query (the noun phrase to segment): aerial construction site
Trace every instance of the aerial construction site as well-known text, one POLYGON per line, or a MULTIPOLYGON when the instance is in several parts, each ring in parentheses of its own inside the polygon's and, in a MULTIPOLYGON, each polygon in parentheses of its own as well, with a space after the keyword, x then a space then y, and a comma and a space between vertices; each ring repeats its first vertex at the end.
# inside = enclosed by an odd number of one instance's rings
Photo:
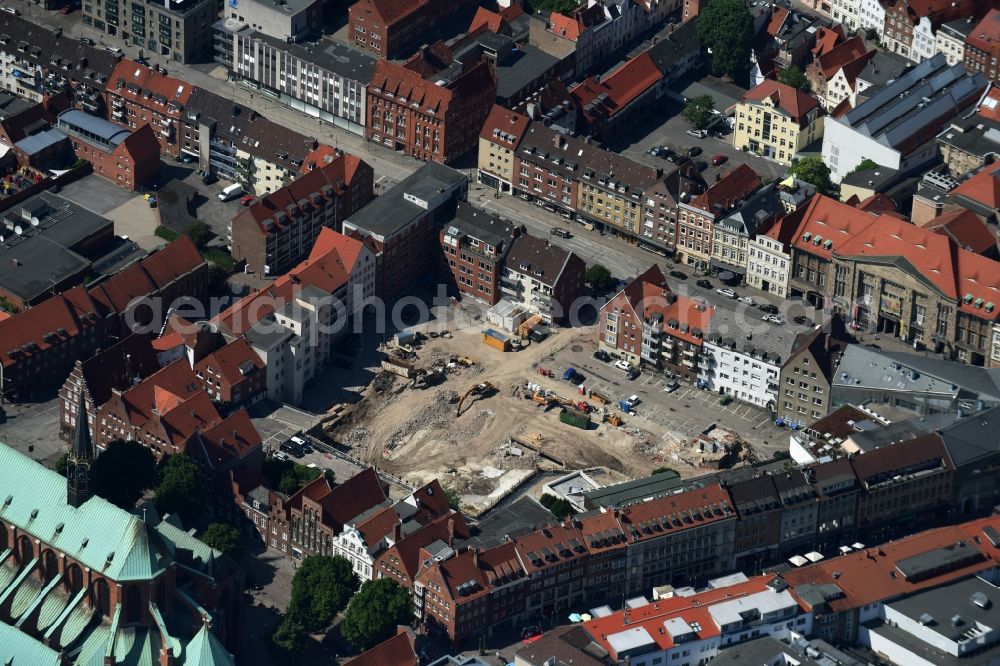
POLYGON ((638 416, 621 412, 617 397, 583 391, 568 377, 563 381, 564 368, 550 367, 557 354, 565 348, 594 350, 595 329, 591 327, 557 332, 543 341, 513 340, 511 346, 478 329, 415 336, 408 344, 387 343, 381 370, 356 404, 349 406, 327 427, 326 434, 354 456, 417 485, 437 478, 460 493, 464 510, 474 516, 488 509, 514 489, 526 484, 543 471, 603 468, 605 483, 646 475, 659 464, 668 464, 683 474, 696 471, 672 454, 681 445, 638 416))

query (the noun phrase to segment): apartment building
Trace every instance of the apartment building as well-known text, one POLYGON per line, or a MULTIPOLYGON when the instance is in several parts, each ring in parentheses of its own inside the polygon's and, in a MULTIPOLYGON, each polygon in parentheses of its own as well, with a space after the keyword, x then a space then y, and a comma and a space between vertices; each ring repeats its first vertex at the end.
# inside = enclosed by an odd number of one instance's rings
POLYGON ((58 129, 68 135, 76 157, 91 162, 93 172, 129 191, 135 191, 149 184, 160 170, 160 146, 151 125, 143 125, 136 131, 125 130, 101 118, 87 114, 80 110, 71 109, 58 114, 58 129))
POLYGON ((181 132, 184 113, 190 99, 193 87, 185 81, 168 75, 157 66, 152 68, 127 60, 121 60, 109 78, 104 93, 109 111, 109 119, 120 126, 135 129, 148 125, 154 130, 162 152, 175 157, 180 157, 182 147, 181 132))
POLYGON ((813 98, 794 88, 773 80, 767 80, 745 93, 736 107, 733 147, 751 151, 784 164, 790 164, 796 153, 823 135, 823 114, 818 102, 813 98))
POLYGON ((442 252, 441 272, 452 288, 464 298, 469 297, 494 306, 501 298, 501 277, 505 261, 514 241, 520 234, 520 230, 511 223, 487 212, 478 210, 468 203, 460 200, 451 220, 444 221, 440 234, 440 244, 442 252))
POLYGON ((801 332, 793 342, 789 357, 782 366, 779 374, 780 392, 776 412, 777 416, 787 423, 801 425, 812 422, 826 415, 831 408, 832 386, 834 375, 833 359, 834 347, 828 334, 823 333, 819 326, 811 331, 801 332))
POLYGON ((94 114, 103 114, 105 109, 102 94, 104 86, 118 62, 118 57, 99 48, 89 46, 24 18, 5 13, 0 19, 0 83, 5 89, 33 102, 42 102, 46 98, 66 91, 75 107, 94 114))
POLYGON ((479 137, 478 154, 478 182, 496 189, 500 193, 512 193, 514 184, 517 159, 515 154, 530 122, 529 118, 495 104, 486 120, 479 137))
POLYGON ((338 230, 345 219, 359 210, 374 198, 374 171, 367 163, 352 155, 338 153, 331 157, 330 161, 304 173, 289 184, 257 200, 234 216, 230 223, 230 248, 234 260, 245 265, 248 270, 263 276, 281 275, 303 259, 310 252, 322 228, 338 230))
POLYGON ((844 25, 849 30, 854 31, 858 29, 860 24, 861 0, 832 0, 830 13, 834 20, 838 21, 844 25))
MULTIPOLYGON (((260 34, 285 43, 297 43, 308 39, 321 32, 323 5, 322 0, 284 0, 280 3, 269 0, 240 0, 236 3, 228 3, 223 12, 223 20, 215 23, 216 44, 219 44, 219 29, 225 29, 226 24, 247 28, 260 34)), ((220 55, 232 58, 232 50, 227 54, 216 54, 218 60, 220 55)))
POLYGON ((227 34, 232 46, 228 53, 233 78, 274 97, 286 105, 358 135, 364 135, 367 122, 367 87, 372 80, 376 59, 332 39, 322 39, 309 43, 296 43, 259 31, 244 27, 227 34))
POLYGON ((725 217, 716 222, 713 236, 711 265, 713 269, 732 272, 745 279, 748 271, 750 242, 758 236, 767 232, 780 216, 785 214, 786 209, 779 195, 779 190, 772 183, 754 192, 742 205, 725 217))
POLYGON ((715 309, 700 302, 671 291, 660 268, 654 264, 605 304, 599 314, 599 343, 601 348, 638 366, 645 365, 671 372, 688 380, 696 379, 700 369, 699 361, 704 337, 715 309))
POLYGON ((372 52, 376 57, 391 60, 409 57, 420 45, 435 42, 434 38, 455 28, 468 26, 478 4, 472 0, 449 0, 445 1, 425 0, 357 0, 348 9, 348 32, 347 41, 355 47, 372 52))
POLYGON ((501 296, 542 316, 546 322, 565 322, 576 313, 575 307, 579 306, 578 300, 585 294, 586 274, 586 264, 579 256, 548 241, 521 232, 513 241, 503 265, 503 272, 500 279, 501 296))
POLYGON ((486 62, 452 69, 447 78, 423 79, 420 73, 384 60, 376 63, 367 94, 368 139, 419 159, 449 162, 473 148, 495 101, 496 82, 486 62))
POLYGON ((814 62, 807 68, 806 75, 815 96, 824 110, 830 113, 841 111, 840 106, 845 99, 854 101, 857 87, 856 81, 857 77, 877 51, 868 49, 863 38, 859 36, 842 42, 829 51, 815 58, 814 62))
POLYGON ((965 42, 965 50, 962 62, 970 72, 979 72, 985 75, 987 79, 995 83, 1000 82, 1000 66, 996 63, 1000 53, 1000 9, 991 9, 968 33, 965 42))
POLYGON ((976 26, 975 20, 970 16, 944 23, 940 25, 935 36, 935 52, 944 54, 948 65, 963 63, 965 58, 966 40, 976 26))
POLYGON ((216 21, 219 6, 210 0, 141 0, 131 3, 125 3, 118 0, 88 0, 83 3, 83 23, 101 33, 103 41, 118 46, 136 46, 178 63, 187 64, 211 61, 213 52, 212 24, 216 21))
POLYGON ((726 174, 703 193, 687 202, 681 202, 678 207, 678 220, 675 258, 681 263, 700 269, 707 269, 711 264, 713 240, 715 224, 761 186, 761 179, 749 166, 741 165, 726 174))
POLYGON ((874 31, 880 41, 886 28, 886 12, 887 0, 861 0, 859 12, 859 28, 866 32, 870 30, 874 31))
POLYGON ((947 165, 949 173, 958 178, 977 172, 982 167, 986 165, 986 161, 1000 150, 1000 122, 977 115, 970 118, 954 122, 942 130, 936 139, 943 161, 947 165))
POLYGON ((301 171, 307 159, 321 144, 313 138, 304 136, 230 100, 200 88, 194 88, 189 99, 189 107, 183 116, 184 125, 181 152, 197 159, 199 166, 225 180, 240 183, 248 193, 263 196, 279 189, 296 178, 301 171))
POLYGON ((428 267, 436 264, 435 258, 439 253, 439 225, 452 218, 458 201, 467 198, 468 178, 462 173, 435 162, 430 162, 343 221, 343 233, 369 240, 376 250, 377 260, 376 295, 385 299, 391 299, 405 292, 427 276, 428 267))

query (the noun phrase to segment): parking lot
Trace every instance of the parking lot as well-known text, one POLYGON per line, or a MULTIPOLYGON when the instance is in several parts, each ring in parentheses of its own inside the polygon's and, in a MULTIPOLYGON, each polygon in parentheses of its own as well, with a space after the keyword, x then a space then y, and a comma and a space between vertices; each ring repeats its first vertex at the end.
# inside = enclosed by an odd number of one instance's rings
MULTIPOLYGON (((227 243, 227 234, 229 222, 242 208, 239 198, 229 201, 221 201, 217 196, 230 182, 220 180, 207 185, 203 182, 196 163, 183 164, 171 158, 164 158, 161 169, 150 190, 161 191, 166 184, 182 183, 176 190, 184 195, 191 194, 192 198, 185 207, 185 202, 165 201, 161 209, 165 212, 170 210, 171 205, 184 207, 187 214, 208 225, 215 237, 207 244, 224 247, 227 243)), ((170 224, 167 219, 163 223, 179 231, 178 224, 170 224)), ((178 222, 183 226, 183 215, 176 215, 178 222)))
POLYGON ((663 390, 670 381, 664 374, 645 370, 633 381, 627 380, 624 372, 614 366, 614 359, 605 363, 592 357, 597 345, 564 348, 551 360, 552 368, 560 375, 570 366, 585 376, 584 386, 589 391, 597 391, 616 401, 636 394, 641 401, 634 411, 640 420, 647 420, 658 429, 684 442, 714 424, 734 430, 747 440, 760 458, 771 458, 776 451, 788 451, 788 431, 775 425, 765 409, 735 401, 726 406, 719 404, 720 396, 714 392, 701 390, 681 380, 679 388, 669 393, 663 390))

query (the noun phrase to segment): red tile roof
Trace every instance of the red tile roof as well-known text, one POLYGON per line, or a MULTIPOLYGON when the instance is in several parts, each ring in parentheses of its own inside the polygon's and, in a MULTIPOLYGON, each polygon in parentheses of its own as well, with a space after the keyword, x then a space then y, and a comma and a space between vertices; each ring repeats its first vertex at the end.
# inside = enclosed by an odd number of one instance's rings
POLYGON ((154 411, 169 405, 173 407, 199 393, 204 394, 202 386, 191 369, 186 358, 180 358, 148 377, 137 385, 125 391, 121 396, 132 424, 141 426, 153 416, 154 411))
POLYGON ((950 193, 952 197, 963 196, 995 210, 1000 210, 1000 165, 994 164, 984 168, 955 188, 950 193))
POLYGON ((626 543, 627 537, 615 511, 603 510, 601 512, 582 518, 578 522, 579 528, 584 538, 585 544, 591 554, 599 553, 608 549, 620 547, 626 543))
POLYGON ((248 412, 241 408, 202 433, 201 438, 210 462, 215 467, 222 466, 262 445, 261 436, 254 426, 248 412))
POLYGON ((760 177, 752 168, 744 164, 730 171, 703 193, 691 201, 691 206, 706 212, 714 216, 729 210, 737 201, 744 199, 761 185, 760 177))
POLYGON ((368 651, 346 662, 349 666, 418 666, 419 663, 415 654, 413 638, 406 631, 402 631, 393 637, 379 644, 368 651))
POLYGON ((924 532, 884 544, 788 571, 782 575, 803 607, 811 608, 798 594, 802 585, 834 585, 843 592, 843 596, 829 601, 828 605, 835 612, 858 608, 876 602, 895 598, 966 576, 996 566, 990 537, 983 533, 986 528, 1000 529, 1000 516, 991 516, 983 519, 924 532), (973 556, 977 550, 984 555, 980 561, 969 561, 963 565, 920 580, 909 580, 897 566, 901 560, 942 548, 966 548, 973 556))
POLYGON ((336 487, 324 496, 321 501, 323 512, 323 522, 338 531, 353 518, 387 501, 388 497, 382 483, 374 469, 369 467, 336 487))
POLYGON ((220 374, 230 386, 238 384, 244 380, 247 375, 254 371, 264 370, 265 365, 258 355, 243 338, 235 338, 230 343, 207 355, 195 364, 195 369, 204 374, 208 374, 208 368, 212 368, 220 374))
POLYGON ((959 299, 959 310, 992 321, 997 321, 1000 316, 997 306, 1000 305, 1000 263, 984 256, 959 248, 956 253, 956 288, 959 299), (985 310, 990 304, 994 304, 990 313, 985 310))
POLYGON ((997 238, 991 232, 983 221, 973 212, 965 209, 945 213, 931 220, 925 227, 930 230, 951 238, 958 246, 978 254, 983 254, 997 247, 997 238))
POLYGON ((541 529, 512 540, 522 566, 529 576, 550 568, 563 566, 584 557, 587 553, 582 532, 571 522, 566 525, 559 524, 541 529))
POLYGON ((509 7, 500 9, 499 12, 494 12, 484 7, 479 7, 468 29, 468 33, 472 34, 479 30, 484 28, 489 31, 494 33, 498 33, 504 24, 523 14, 523 10, 519 3, 512 3, 509 7))
POLYGON ((780 109, 790 116, 795 121, 801 124, 808 113, 820 105, 816 99, 793 87, 771 79, 767 79, 760 84, 745 93, 740 101, 758 101, 769 98, 775 107, 780 109))
POLYGON ((461 538, 468 538, 469 531, 463 515, 457 512, 440 516, 409 535, 404 537, 392 547, 399 561, 397 565, 410 582, 415 579, 421 563, 420 551, 435 541, 450 542, 449 521, 453 521, 455 535, 461 538))
POLYGON ((785 21, 790 13, 787 9, 777 6, 773 6, 771 15, 765 30, 772 37, 776 36, 780 31, 785 21))
POLYGON ((155 133, 151 125, 145 124, 133 132, 121 142, 116 150, 123 150, 134 160, 138 162, 155 157, 158 161, 160 154, 160 146, 155 133))
POLYGON ((25 345, 34 345, 35 349, 29 353, 35 354, 69 338, 75 337, 85 330, 93 328, 99 320, 98 305, 90 296, 84 287, 79 286, 61 294, 54 296, 27 310, 0 320, 0 360, 5 368, 17 363, 17 359, 11 357, 11 353, 21 349, 25 345), (51 338, 50 333, 57 333, 58 339, 51 338), (53 342, 47 341, 46 336, 53 342))
POLYGON ((698 345, 702 345, 702 337, 708 329, 710 320, 715 311, 714 307, 705 305, 700 301, 681 294, 674 294, 667 299, 661 298, 647 299, 645 318, 656 312, 663 316, 664 334, 698 345))
POLYGON ((876 216, 826 196, 818 194, 811 198, 808 204, 791 216, 800 220, 795 232, 788 241, 798 249, 830 260, 834 251, 840 253, 842 246, 867 227, 874 223, 876 216), (808 233, 809 239, 804 238, 808 233))
MULTIPOLYGON (((895 212, 896 208, 895 202, 890 198, 884 194, 877 192, 863 201, 858 202, 856 207, 867 212, 878 214, 879 213, 888 213, 895 212)), ((856 197, 856 195, 851 196, 856 197)))
POLYGON ((516 149, 526 131, 530 121, 528 117, 514 112, 498 105, 494 105, 482 129, 480 137, 486 140, 511 149, 516 149))
POLYGON ((320 232, 307 259, 310 262, 318 261, 335 252, 339 257, 344 267, 348 273, 352 273, 357 259, 366 246, 357 239, 337 232, 331 229, 324 227, 320 232))
POLYGON ((817 33, 816 43, 812 50, 813 55, 816 57, 822 56, 831 51, 846 38, 841 24, 838 24, 831 28, 827 27, 821 27, 817 33))
POLYGON ((423 109, 432 110, 439 117, 443 117, 452 99, 452 91, 431 81, 424 80, 420 74, 397 64, 381 59, 376 61, 369 90, 377 94, 390 93, 397 99, 403 98, 410 104, 416 104, 423 109))
POLYGON ((663 75, 647 51, 627 62, 620 68, 608 76, 600 78, 590 77, 570 90, 570 94, 588 117, 612 116, 659 82, 663 75), (596 105, 591 112, 586 107, 592 103, 596 105))
POLYGON ((862 37, 857 36, 842 43, 823 55, 819 56, 817 63, 825 78, 829 80, 842 68, 859 61, 861 65, 858 72, 876 52, 868 50, 862 37))
POLYGON ((152 294, 162 289, 176 279, 197 269, 204 261, 191 239, 186 236, 181 236, 160 250, 151 254, 144 259, 91 288, 89 293, 98 301, 114 312, 122 313, 134 299, 152 294))
POLYGON ((717 483, 706 487, 689 490, 679 493, 628 506, 620 511, 619 518, 628 539, 631 543, 661 536, 665 533, 675 532, 735 517, 736 513, 732 506, 728 492, 717 483))
POLYGON ((978 114, 988 119, 1000 122, 1000 88, 992 87, 984 97, 977 109, 978 114))
POLYGON ((109 93, 121 96, 142 106, 151 108, 164 115, 175 118, 181 118, 185 106, 188 102, 193 86, 184 80, 166 75, 151 68, 127 59, 121 59, 109 78, 106 89, 109 93))
POLYGON ((204 262, 193 241, 187 236, 181 236, 140 262, 157 287, 161 289, 171 282, 194 270, 204 262))
POLYGON ((994 8, 990 10, 972 30, 968 35, 966 39, 967 44, 982 51, 989 53, 996 45, 1000 40, 1000 10, 994 8))

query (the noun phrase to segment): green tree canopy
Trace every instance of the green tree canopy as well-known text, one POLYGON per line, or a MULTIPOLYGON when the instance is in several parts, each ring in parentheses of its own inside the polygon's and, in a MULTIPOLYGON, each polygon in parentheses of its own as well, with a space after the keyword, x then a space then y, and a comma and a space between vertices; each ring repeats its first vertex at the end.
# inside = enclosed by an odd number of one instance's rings
POLYGON ((820 157, 806 157, 794 160, 789 169, 789 173, 815 186, 820 193, 829 194, 835 189, 830 177, 831 170, 823 161, 820 157))
POLYGON ((332 621, 336 615, 344 609, 359 586, 358 577, 354 574, 351 562, 343 557, 312 556, 305 558, 294 574, 289 604, 289 612, 297 615, 306 630, 313 633, 324 630, 332 621))
POLYGON ((789 67, 781 71, 778 77, 778 81, 785 84, 801 90, 807 90, 809 85, 805 75, 799 67, 793 64, 789 67))
POLYGON ((697 28, 701 42, 710 52, 712 72, 717 76, 728 75, 738 82, 745 83, 748 78, 752 45, 754 37, 753 22, 747 3, 742 0, 713 0, 700 10, 697 28))
MULTIPOLYGON (((263 462, 262 473, 272 488, 276 488, 285 495, 292 495, 305 485, 319 477, 321 473, 320 469, 308 467, 291 461, 270 457, 263 462)), ((333 483, 332 473, 327 478, 333 483)))
POLYGON ((93 465, 95 490, 96 494, 123 509, 131 509, 146 490, 154 486, 156 482, 156 458, 148 448, 135 441, 114 440, 97 457, 93 465))
POLYGON ((412 600, 409 592, 391 579, 385 578, 366 582, 352 600, 340 625, 341 635, 359 650, 366 650, 394 635, 398 625, 411 623, 412 617, 412 600))
POLYGON ((673 472, 672 468, 664 467, 659 467, 651 471, 651 475, 656 475, 673 472))
POLYGON ((706 94, 691 98, 687 103, 682 113, 683 118, 691 124, 696 129, 706 129, 712 120, 715 106, 714 100, 711 96, 706 94))
POLYGON ((450 508, 455 511, 460 511, 461 500, 461 496, 458 490, 451 486, 444 488, 444 494, 450 508))
POLYGON ((532 1, 530 4, 540 10, 552 11, 566 15, 571 14, 579 5, 578 0, 541 0, 539 1, 532 1))
POLYGON ((296 654, 303 649, 305 642, 306 630, 300 613, 291 609, 283 617, 272 636, 271 640, 275 647, 288 655, 296 654))
POLYGON ((211 523, 200 537, 200 540, 211 547, 233 558, 238 558, 243 552, 239 531, 234 526, 222 523, 211 523))
POLYGON ((878 168, 879 165, 873 160, 869 158, 866 158, 863 160, 849 172, 849 174, 861 171, 878 168))
POLYGON ((549 510, 554 516, 560 520, 564 519, 568 516, 575 515, 576 511, 573 506, 568 500, 546 493, 541 496, 539 502, 549 510))
POLYGON ((156 489, 156 507, 162 514, 171 513, 179 514, 184 521, 188 522, 198 515, 203 508, 205 494, 201 470, 195 461, 186 455, 179 454, 167 457, 163 464, 159 484, 156 489))
POLYGON ((600 264, 593 264, 586 269, 586 281, 589 282, 594 290, 599 292, 609 288, 613 285, 614 281, 610 272, 607 268, 600 264))

